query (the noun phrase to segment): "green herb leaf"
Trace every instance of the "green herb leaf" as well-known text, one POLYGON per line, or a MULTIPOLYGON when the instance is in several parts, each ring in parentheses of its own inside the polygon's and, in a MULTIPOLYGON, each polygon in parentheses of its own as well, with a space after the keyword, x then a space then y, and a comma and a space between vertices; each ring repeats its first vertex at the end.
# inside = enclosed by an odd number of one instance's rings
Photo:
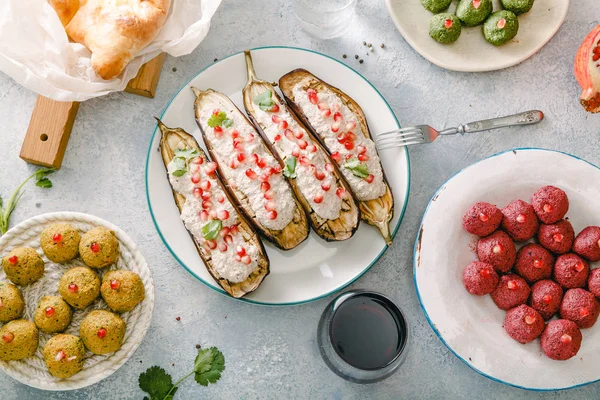
POLYGON ((283 170, 283 175, 291 179, 292 179, 296 178, 296 174, 295 169, 296 169, 297 161, 296 157, 292 156, 288 156, 285 160, 285 166, 283 170))
POLYGON ((51 188, 53 185, 51 181, 47 178, 42 178, 36 182, 36 186, 43 188, 51 188))
POLYGON ((39 181, 45 178, 49 175, 55 172, 55 169, 51 168, 39 168, 35 173, 35 179, 39 181))
POLYGON ((164 400, 169 393, 173 395, 177 388, 173 388, 172 379, 170 375, 165 372, 165 370, 157 366, 153 366, 140 375, 138 380, 140 389, 149 394, 150 396, 150 400, 164 400))
POLYGON ((210 383, 215 383, 220 379, 221 375, 225 368, 224 364, 225 362, 224 356, 216 347, 212 347, 209 349, 199 350, 199 353, 195 363, 195 377, 196 382, 203 386, 206 386, 210 383), (208 350, 211 354, 211 364, 205 363, 198 364, 198 359, 201 358, 205 360, 209 358, 204 353, 201 357, 200 353, 208 350), (196 367, 204 372, 197 372, 196 367))
POLYGON ((184 161, 188 161, 198 156, 199 156, 199 152, 195 149, 191 148, 192 149, 188 149, 176 150, 174 153, 176 158, 180 158, 184 160, 184 161))
POLYGON ((220 231, 221 231, 222 227, 222 221, 220 220, 213 220, 208 223, 202 227, 202 234, 205 239, 209 240, 213 240, 217 238, 220 231))
POLYGON ((368 177, 369 173, 367 165, 362 163, 356 158, 351 158, 349 161, 342 165, 347 169, 349 170, 356 176, 361 178, 365 178, 368 177))
POLYGON ((272 90, 268 90, 255 97, 254 102, 255 104, 259 105, 260 109, 264 111, 269 111, 275 103, 272 99, 272 90))
POLYGON ((209 126, 213 128, 216 126, 220 126, 227 117, 226 113, 222 111, 220 111, 217 115, 213 114, 211 116, 207 122, 209 126))
POLYGON ((230 128, 233 124, 234 121, 231 119, 226 119, 222 121, 222 126, 226 128, 230 128))
POLYGON ((172 175, 176 177, 180 177, 184 175, 187 171, 184 169, 177 169, 172 172, 172 175))
POLYGON ((209 371, 211 367, 213 360, 213 356, 212 352, 210 348, 200 349, 196 358, 194 362, 194 373, 203 373, 209 371))

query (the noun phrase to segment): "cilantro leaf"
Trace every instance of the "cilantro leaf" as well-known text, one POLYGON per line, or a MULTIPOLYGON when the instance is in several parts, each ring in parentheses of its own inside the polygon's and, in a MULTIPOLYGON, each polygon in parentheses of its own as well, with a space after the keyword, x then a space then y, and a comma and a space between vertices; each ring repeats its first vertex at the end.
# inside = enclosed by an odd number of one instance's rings
POLYGON ((272 99, 272 90, 268 90, 255 97, 254 102, 255 104, 259 105, 260 109, 264 111, 268 111, 272 108, 275 103, 272 99))
POLYGON ((295 169, 296 169, 297 161, 296 157, 292 156, 288 156, 285 160, 285 166, 283 170, 283 175, 291 179, 292 179, 296 178, 296 174, 295 169))
POLYGON ((49 175, 55 172, 55 169, 51 168, 39 168, 35 173, 35 179, 39 181, 45 178, 49 175))
MULTIPOLYGON (((204 372, 197 372, 196 367, 197 363, 195 363, 195 371, 194 377, 197 383, 203 386, 206 386, 210 383, 216 383, 220 378, 222 373, 225 368, 224 364, 225 360, 223 355, 216 347, 212 347, 209 349, 205 349, 203 351, 209 350, 211 354, 210 358, 212 359, 210 364, 207 370, 207 364, 202 364, 198 366, 200 370, 204 370, 204 372)), ((201 358, 200 354, 203 350, 199 350, 198 356, 196 360, 199 358, 207 359, 208 357, 203 354, 201 358)))
POLYGON ((210 348, 200 349, 196 358, 194 362, 194 373, 203 373, 209 371, 211 367, 213 360, 213 356, 212 352, 210 348))
POLYGON ((188 161, 198 156, 199 152, 195 149, 193 148, 189 148, 191 149, 183 149, 174 151, 175 157, 183 159, 184 161, 188 161))
POLYGON ((36 186, 43 188, 51 188, 53 185, 51 181, 47 178, 42 178, 36 182, 36 186))
POLYGON ((139 388, 150 395, 150 400, 164 400, 169 393, 174 394, 177 388, 173 388, 172 379, 170 375, 165 372, 165 370, 157 366, 153 366, 139 376, 139 388))
POLYGON ((199 152, 195 149, 183 149, 181 150, 177 150, 174 152, 175 156, 172 161, 175 167, 172 173, 173 176, 179 177, 183 176, 189 169, 189 161, 199 156, 199 152))
POLYGON ((233 124, 234 121, 231 119, 224 119, 222 123, 222 126, 226 128, 230 128, 233 124))
POLYGON ((209 222, 205 225, 201 229, 203 237, 208 240, 213 240, 217 238, 220 231, 221 231, 222 227, 222 221, 217 219, 209 222))
POLYGON ((213 113, 207 122, 209 126, 213 128, 216 126, 220 126, 227 117, 226 113, 220 110, 217 114, 213 113))
POLYGON ((356 176, 360 178, 364 178, 368 177, 369 173, 367 165, 362 163, 356 158, 351 158, 349 161, 344 164, 343 163, 344 169, 345 168, 349 170, 356 176))

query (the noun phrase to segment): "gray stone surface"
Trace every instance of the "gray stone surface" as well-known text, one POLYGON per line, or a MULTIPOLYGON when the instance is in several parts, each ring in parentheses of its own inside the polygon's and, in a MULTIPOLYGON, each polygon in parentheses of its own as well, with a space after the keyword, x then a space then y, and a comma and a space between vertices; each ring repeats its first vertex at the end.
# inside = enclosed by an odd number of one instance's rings
MULTIPOLYGON (((515 147, 532 146, 563 150, 600 165, 600 116, 585 114, 578 102, 580 91, 572 73, 574 56, 579 43, 600 19, 597 0, 573 0, 566 23, 547 46, 523 64, 498 72, 474 74, 449 72, 433 65, 414 52, 395 29, 382 1, 361 0, 356 24, 346 36, 326 42, 310 38, 296 25, 290 0, 253 1, 225 0, 215 17, 208 37, 193 54, 176 59, 167 58, 155 100, 122 93, 82 103, 61 171, 52 176, 55 187, 48 191, 29 186, 12 220, 14 224, 41 213, 66 210, 91 213, 121 226, 139 245, 153 271, 156 288, 156 309, 147 337, 127 364, 107 379, 91 387, 74 392, 52 393, 31 389, 0 373, 0 396, 3 400, 42 399, 140 399, 144 396, 137 386, 138 375, 152 365, 159 364, 176 378, 185 375, 193 362, 196 344, 217 346, 225 352, 227 370, 218 384, 204 389, 190 380, 182 384, 175 399, 274 399, 278 398, 311 399, 442 399, 475 398, 481 399, 600 398, 600 383, 568 391, 545 394, 514 389, 480 376, 452 355, 433 333, 419 307, 412 280, 412 250, 418 226, 429 198, 448 177, 465 167, 492 154, 515 147), (426 123, 439 127, 536 108, 542 109, 548 117, 544 123, 527 129, 508 129, 440 140, 433 145, 411 148, 412 188, 406 215, 392 249, 353 287, 376 289, 391 296, 407 314, 414 336, 406 362, 398 373, 382 383, 362 386, 343 381, 327 369, 316 349, 315 331, 319 315, 330 298, 302 306, 279 308, 260 307, 233 301, 207 288, 180 267, 162 244, 151 221, 144 190, 145 155, 154 126, 153 118, 183 84, 215 59, 246 48, 266 45, 294 45, 317 50, 346 62, 366 76, 390 102, 402 125, 426 123), (376 45, 376 51, 366 56, 363 39, 376 45), (359 65, 352 56, 362 52, 366 63, 359 65)), ((34 168, 17 158, 36 95, 0 74, 0 193, 6 195, 34 168)))

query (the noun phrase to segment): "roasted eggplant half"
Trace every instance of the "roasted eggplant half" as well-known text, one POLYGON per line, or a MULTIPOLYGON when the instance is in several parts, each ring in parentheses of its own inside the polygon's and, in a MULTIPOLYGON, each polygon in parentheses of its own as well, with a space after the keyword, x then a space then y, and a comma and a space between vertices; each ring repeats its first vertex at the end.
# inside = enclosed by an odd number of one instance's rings
POLYGON ((259 237, 254 228, 231 201, 226 192, 224 184, 216 174, 216 163, 210 161, 193 137, 180 128, 169 128, 157 119, 161 134, 160 149, 176 204, 179 209, 181 218, 193 241, 208 271, 222 288, 233 297, 239 298, 257 289, 269 272, 269 260, 259 237))
POLYGON ((340 172, 321 145, 303 125, 301 121, 291 112, 270 83, 257 79, 250 52, 245 50, 248 78, 248 82, 243 91, 244 106, 249 117, 273 153, 285 167, 283 173, 288 179, 297 197, 304 208, 314 231, 322 238, 328 241, 339 241, 348 239, 353 235, 358 227, 360 219, 360 208, 351 193, 350 188, 340 172))
POLYGON ((252 124, 227 96, 211 89, 203 91, 196 88, 192 88, 196 98, 194 105, 196 119, 211 157, 218 164, 218 172, 232 198, 250 219, 258 230, 270 241, 283 250, 288 250, 297 246, 308 237, 309 229, 308 221, 303 208, 283 174, 284 167, 272 153, 252 124))
POLYGON ((392 193, 387 181, 363 111, 355 101, 339 89, 328 84, 304 69, 296 69, 280 78, 279 85, 286 101, 293 111, 321 142, 328 151, 348 182, 355 196, 359 202, 362 219, 368 223, 378 228, 389 246, 392 241, 389 224, 393 216, 394 201, 392 193))

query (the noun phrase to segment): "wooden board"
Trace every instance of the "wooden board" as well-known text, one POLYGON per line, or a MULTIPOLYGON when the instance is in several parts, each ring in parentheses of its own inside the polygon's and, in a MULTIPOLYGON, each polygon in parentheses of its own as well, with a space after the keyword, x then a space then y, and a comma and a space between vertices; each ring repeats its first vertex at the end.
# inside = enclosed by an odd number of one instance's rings
MULTIPOLYGON (((23 160, 32 164, 60 169, 64 155, 79 106, 79 102, 58 102, 40 95, 37 99, 26 135, 21 149, 20 156, 23 160)), ((124 91, 147 97, 153 98, 155 93, 166 54, 162 53, 142 66, 135 77, 129 83, 124 91)))

